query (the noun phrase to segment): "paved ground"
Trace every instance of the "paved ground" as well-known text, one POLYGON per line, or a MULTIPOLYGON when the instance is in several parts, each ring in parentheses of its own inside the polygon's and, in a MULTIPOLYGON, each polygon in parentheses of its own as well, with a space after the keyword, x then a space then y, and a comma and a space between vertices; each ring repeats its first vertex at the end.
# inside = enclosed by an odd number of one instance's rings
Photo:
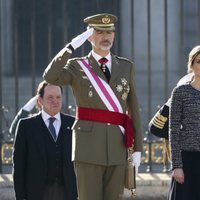
MULTIPOLYGON (((136 191, 138 196, 134 199, 136 200, 166 200, 167 193, 169 185, 170 179, 170 175, 165 173, 139 173, 138 177, 137 178, 137 187, 136 191)), ((13 186, 12 175, 10 174, 0 174, 0 200, 14 200, 14 195, 13 186)), ((124 194, 124 200, 131 200, 131 192, 125 189, 124 194)))

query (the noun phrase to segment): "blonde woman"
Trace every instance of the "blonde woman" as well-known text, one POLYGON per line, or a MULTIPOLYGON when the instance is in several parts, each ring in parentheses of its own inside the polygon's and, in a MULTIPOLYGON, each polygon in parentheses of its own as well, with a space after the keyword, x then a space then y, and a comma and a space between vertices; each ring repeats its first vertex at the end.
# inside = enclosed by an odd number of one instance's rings
POLYGON ((172 93, 171 100, 171 106, 169 112, 169 139, 171 148, 172 168, 173 171, 172 176, 173 177, 168 199, 172 200, 195 200, 200 199, 199 181, 200 179, 200 113, 200 45, 193 48, 189 54, 188 61, 188 72, 193 72, 194 74, 193 79, 189 82, 185 84, 175 87, 172 93))

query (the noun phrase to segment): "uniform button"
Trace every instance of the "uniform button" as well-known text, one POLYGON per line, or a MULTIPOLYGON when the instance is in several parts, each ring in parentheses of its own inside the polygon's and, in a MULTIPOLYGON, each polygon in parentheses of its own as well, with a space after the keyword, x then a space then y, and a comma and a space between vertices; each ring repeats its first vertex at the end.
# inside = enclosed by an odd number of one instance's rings
POLYGON ((69 130, 70 128, 68 125, 67 129, 69 130))
POLYGON ((61 57, 59 57, 58 60, 61 61, 61 57))
POLYGON ((110 124, 111 123, 107 123, 108 127, 110 124))
POLYGON ((78 130, 82 129, 80 128, 82 127, 78 127, 78 130))

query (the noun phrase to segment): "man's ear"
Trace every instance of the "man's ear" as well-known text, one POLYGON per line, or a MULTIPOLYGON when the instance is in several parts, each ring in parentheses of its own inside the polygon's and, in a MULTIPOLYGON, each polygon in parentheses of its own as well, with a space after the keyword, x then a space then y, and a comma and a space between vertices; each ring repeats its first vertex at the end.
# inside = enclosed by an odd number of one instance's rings
POLYGON ((40 111, 42 108, 42 106, 41 101, 37 100, 37 107, 40 111))
POLYGON ((37 100, 37 105, 40 110, 42 107, 42 97, 39 96, 37 100))

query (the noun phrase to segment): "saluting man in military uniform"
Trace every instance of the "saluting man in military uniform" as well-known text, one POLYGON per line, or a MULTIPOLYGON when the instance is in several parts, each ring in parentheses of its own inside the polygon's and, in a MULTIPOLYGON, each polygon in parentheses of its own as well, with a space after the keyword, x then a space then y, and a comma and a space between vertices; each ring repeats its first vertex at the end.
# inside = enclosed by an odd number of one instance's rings
POLYGON ((84 21, 88 26, 86 31, 76 37, 61 50, 53 59, 46 69, 43 76, 46 81, 52 84, 59 85, 71 85, 76 102, 77 109, 76 112, 76 121, 73 127, 73 136, 72 159, 75 164, 75 170, 77 178, 77 183, 79 200, 121 200, 123 195, 124 188, 125 170, 127 159, 127 148, 133 147, 134 151, 133 156, 133 162, 137 170, 140 164, 142 145, 142 132, 138 102, 135 89, 135 73, 133 63, 127 59, 115 55, 110 52, 115 36, 115 24, 118 18, 114 15, 105 13, 91 16, 84 19, 84 21), (74 58, 70 59, 72 53, 87 40, 91 43, 92 49, 90 53, 84 57, 74 58))

